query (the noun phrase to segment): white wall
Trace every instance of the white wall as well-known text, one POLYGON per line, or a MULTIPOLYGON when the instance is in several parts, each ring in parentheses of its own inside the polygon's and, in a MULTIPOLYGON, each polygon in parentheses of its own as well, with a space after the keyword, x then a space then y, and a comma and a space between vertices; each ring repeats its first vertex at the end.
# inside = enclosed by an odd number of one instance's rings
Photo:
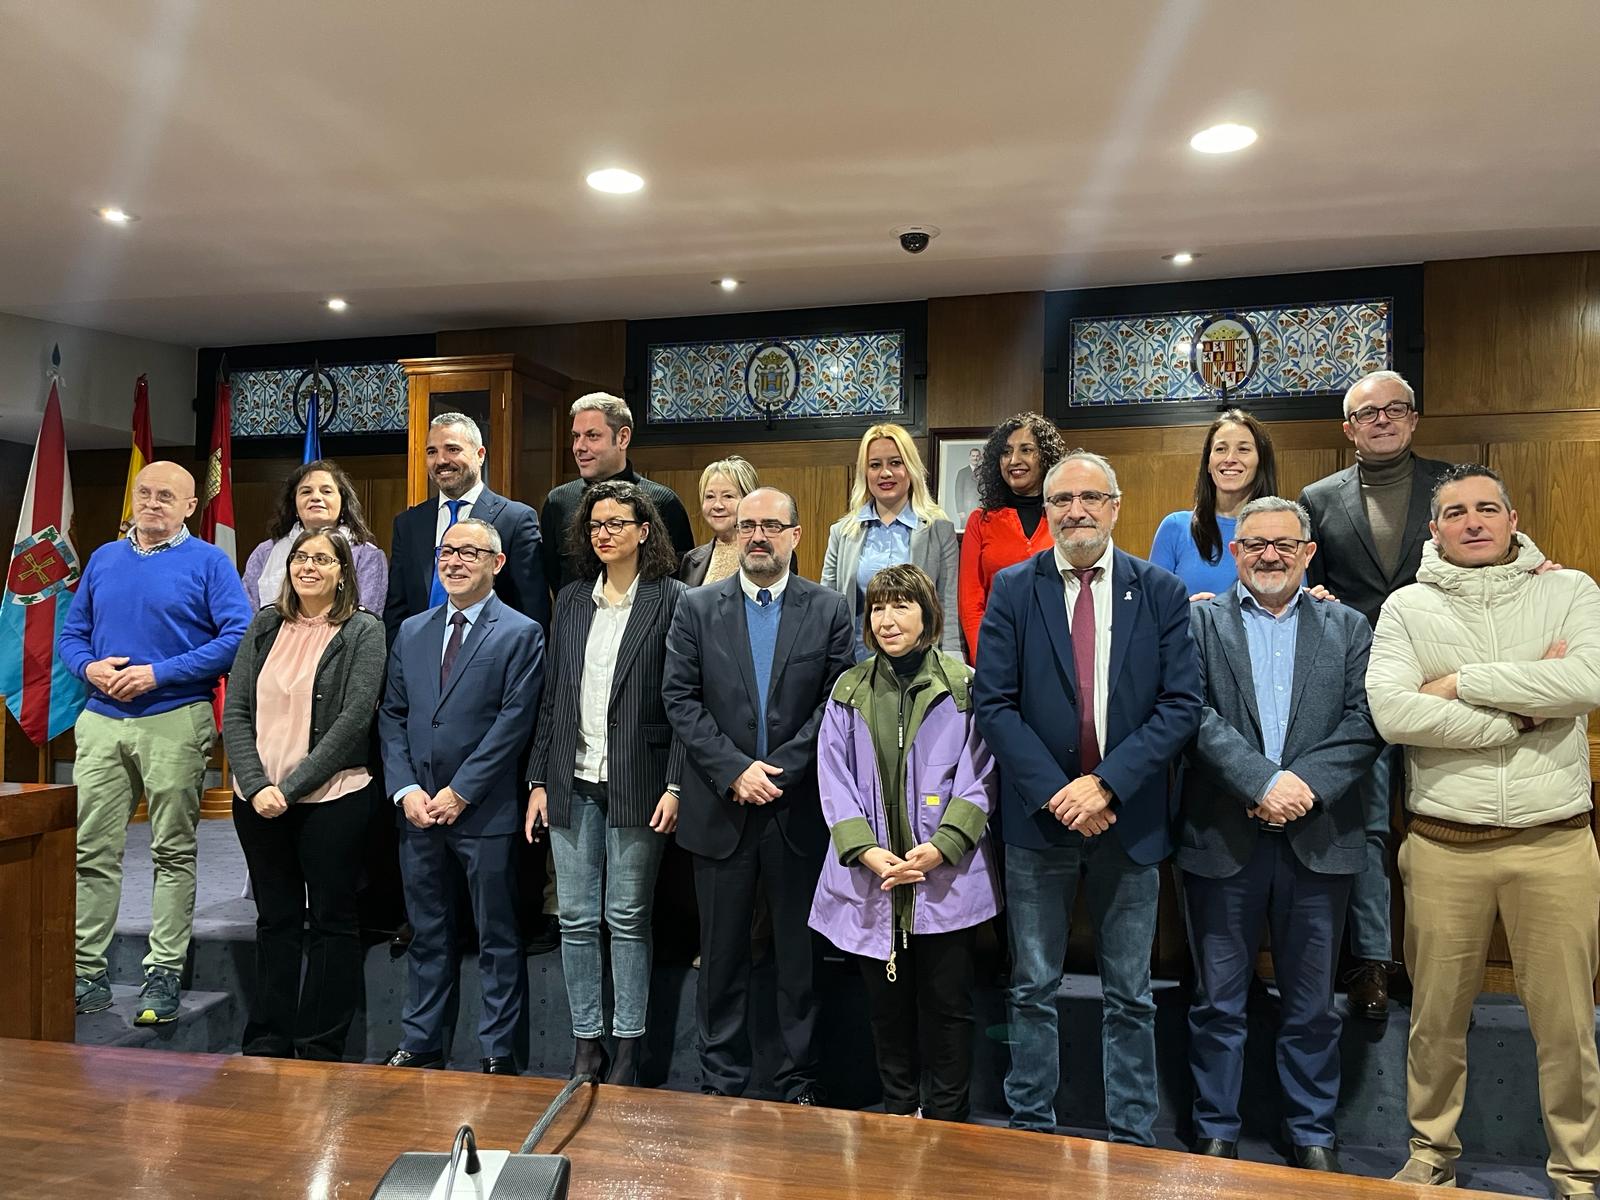
POLYGON ((196 363, 195 349, 0 313, 0 440, 31 444, 35 439, 48 390, 47 375, 53 345, 59 344, 61 353, 61 400, 70 450, 128 446, 136 376, 148 374, 153 439, 156 445, 193 445, 195 422, 193 409, 196 363))

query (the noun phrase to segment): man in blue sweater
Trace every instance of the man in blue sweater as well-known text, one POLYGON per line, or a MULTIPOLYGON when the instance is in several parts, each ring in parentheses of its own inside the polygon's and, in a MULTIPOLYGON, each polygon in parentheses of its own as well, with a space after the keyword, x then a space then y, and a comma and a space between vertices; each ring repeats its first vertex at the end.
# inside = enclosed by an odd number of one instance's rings
POLYGON ((106 958, 118 914, 126 826, 142 793, 148 800, 154 880, 151 933, 136 1021, 142 1025, 175 1021, 179 1008, 179 976, 188 953, 195 899, 196 826, 205 769, 215 731, 211 702, 215 681, 229 669, 252 614, 234 565, 219 548, 190 535, 183 522, 196 508, 195 482, 190 473, 172 462, 154 462, 134 480, 133 523, 125 538, 103 546, 92 554, 59 639, 59 653, 66 666, 90 685, 88 705, 75 726, 78 807, 75 1009, 80 1013, 100 1011, 112 1004, 106 958))

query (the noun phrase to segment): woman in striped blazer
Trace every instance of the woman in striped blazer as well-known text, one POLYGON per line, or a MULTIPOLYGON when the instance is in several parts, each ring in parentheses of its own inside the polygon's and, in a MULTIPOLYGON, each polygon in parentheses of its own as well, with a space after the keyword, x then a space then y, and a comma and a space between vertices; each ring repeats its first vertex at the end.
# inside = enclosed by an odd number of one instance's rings
POLYGON ((685 585, 672 577, 678 563, 658 510, 646 494, 633 483, 609 480, 586 489, 567 535, 580 575, 557 595, 541 705, 529 769, 530 793, 524 832, 531 843, 545 826, 550 828, 560 907, 563 964, 576 1044, 573 1075, 585 1074, 614 1083, 636 1085, 651 975, 651 900, 664 842, 676 825, 683 752, 668 723, 661 696, 667 632, 685 585), (602 915, 610 933, 615 1062, 607 1048, 603 996, 604 952, 600 934, 602 915))

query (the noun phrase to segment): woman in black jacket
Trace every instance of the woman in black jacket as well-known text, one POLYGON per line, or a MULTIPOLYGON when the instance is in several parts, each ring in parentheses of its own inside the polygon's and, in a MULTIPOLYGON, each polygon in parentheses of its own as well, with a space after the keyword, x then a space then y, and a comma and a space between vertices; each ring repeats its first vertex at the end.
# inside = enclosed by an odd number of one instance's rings
POLYGON ((243 1038, 245 1054, 338 1061, 361 994, 362 968, 356 899, 368 813, 368 747, 385 664, 385 638, 381 620, 358 605, 352 547, 334 530, 299 533, 287 557, 287 574, 275 604, 260 610, 243 638, 229 679, 222 731, 233 775, 234 818, 257 907, 256 981, 243 1038))
POLYGON ((657 509, 647 495, 631 482, 609 481, 587 488, 568 533, 570 552, 579 565, 579 579, 563 588, 557 599, 541 704, 529 768, 530 794, 524 832, 531 843, 546 824, 551 831, 560 906, 563 964, 576 1044, 573 1074, 604 1076, 610 1083, 637 1084, 638 1054, 645 1028, 651 964, 651 899, 664 845, 676 822, 683 752, 667 721, 661 695, 666 637, 684 585, 671 576, 677 563, 657 509), (616 1061, 608 1076, 603 1001, 604 953, 600 935, 602 913, 610 935, 616 1061))

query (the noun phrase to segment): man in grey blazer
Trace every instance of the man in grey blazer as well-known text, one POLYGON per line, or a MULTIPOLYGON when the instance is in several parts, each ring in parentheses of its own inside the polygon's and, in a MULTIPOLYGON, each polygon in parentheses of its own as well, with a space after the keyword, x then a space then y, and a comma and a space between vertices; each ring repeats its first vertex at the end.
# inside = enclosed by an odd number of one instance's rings
POLYGON ((1381 745, 1366 704, 1365 677, 1372 636, 1364 617, 1347 607, 1313 600, 1301 591, 1307 565, 1318 554, 1305 510, 1285 499, 1263 496, 1241 509, 1231 547, 1239 570, 1237 587, 1191 608, 1191 625, 1201 662, 1203 707, 1200 728, 1186 755, 1177 849, 1196 973, 1196 995, 1190 1016, 1195 1125, 1201 1154, 1236 1158, 1248 993, 1263 926, 1270 929, 1274 971, 1282 999, 1277 1055, 1285 1119, 1300 1167, 1338 1172, 1333 1119, 1340 1086, 1340 1018, 1333 1006, 1333 984, 1351 878, 1364 864, 1364 820, 1359 787, 1381 745))
MULTIPOLYGON (((1393 592, 1415 581, 1424 542, 1429 539, 1429 506, 1434 487, 1450 464, 1413 455, 1412 442, 1418 423, 1414 390, 1399 373, 1385 370, 1366 375, 1345 394, 1343 432, 1356 448, 1356 464, 1308 485, 1299 498, 1311 520, 1311 536, 1321 549, 1307 568, 1309 584, 1320 584, 1375 625, 1382 603, 1393 592)), ((1360 786, 1366 818, 1366 859, 1352 886, 1349 910, 1351 952, 1358 964, 1347 980, 1351 1013, 1377 1021, 1387 1017, 1388 977, 1393 959, 1388 847, 1394 775, 1400 761, 1398 748, 1385 748, 1360 786)))

